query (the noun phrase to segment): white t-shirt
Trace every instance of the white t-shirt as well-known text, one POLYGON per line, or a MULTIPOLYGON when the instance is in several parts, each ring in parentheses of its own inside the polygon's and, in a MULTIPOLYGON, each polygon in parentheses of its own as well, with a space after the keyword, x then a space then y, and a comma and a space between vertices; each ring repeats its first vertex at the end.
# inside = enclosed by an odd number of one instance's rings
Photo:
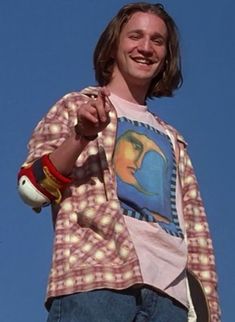
POLYGON ((153 286, 169 295, 188 307, 186 284, 186 274, 185 270, 187 259, 187 247, 185 242, 181 201, 181 193, 178 176, 173 143, 163 127, 148 110, 147 106, 131 103, 111 93, 110 99, 116 110, 118 118, 117 140, 113 159, 117 178, 117 186, 118 196, 122 206, 125 220, 139 259, 143 279, 145 284, 153 286))

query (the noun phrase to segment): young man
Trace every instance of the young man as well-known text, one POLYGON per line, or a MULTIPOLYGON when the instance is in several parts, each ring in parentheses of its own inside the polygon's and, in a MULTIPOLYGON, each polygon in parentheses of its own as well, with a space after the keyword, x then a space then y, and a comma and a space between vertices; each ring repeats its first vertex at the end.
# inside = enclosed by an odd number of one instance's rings
POLYGON ((46 305, 49 311, 48 322, 61 321, 97 322, 166 321, 219 321, 219 309, 216 288, 216 277, 213 252, 205 214, 193 169, 186 150, 186 143, 176 130, 148 111, 146 100, 153 97, 170 96, 181 84, 180 58, 176 24, 160 4, 136 3, 124 6, 108 25, 98 41, 94 55, 94 63, 98 87, 90 87, 80 92, 70 93, 57 102, 37 126, 29 143, 29 155, 19 174, 19 192, 25 202, 38 211, 45 205, 51 204, 55 233, 54 252, 48 286, 46 305))

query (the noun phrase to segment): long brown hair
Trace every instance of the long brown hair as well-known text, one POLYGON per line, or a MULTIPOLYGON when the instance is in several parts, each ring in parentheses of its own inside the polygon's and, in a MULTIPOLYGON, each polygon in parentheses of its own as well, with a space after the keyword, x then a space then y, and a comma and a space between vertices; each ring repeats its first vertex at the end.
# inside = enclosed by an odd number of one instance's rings
POLYGON ((181 70, 181 63, 178 32, 177 27, 174 21, 171 17, 165 10, 162 4, 153 4, 141 2, 133 3, 123 6, 114 18, 109 23, 101 35, 94 50, 93 63, 94 63, 95 75, 98 84, 102 86, 107 85, 110 81, 112 76, 113 68, 115 61, 113 54, 117 49, 119 36, 123 27, 134 13, 139 12, 149 12, 155 14, 165 22, 168 31, 167 46, 167 53, 164 66, 162 70, 152 81, 146 96, 150 98, 154 97, 171 96, 173 95, 173 91, 181 86, 183 81, 181 70))

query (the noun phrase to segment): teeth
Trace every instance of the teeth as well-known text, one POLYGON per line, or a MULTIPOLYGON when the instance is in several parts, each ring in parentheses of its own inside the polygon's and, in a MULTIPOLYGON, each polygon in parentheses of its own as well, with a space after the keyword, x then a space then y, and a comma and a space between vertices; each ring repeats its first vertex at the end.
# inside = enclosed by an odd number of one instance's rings
POLYGON ((146 64, 148 65, 151 64, 151 61, 144 59, 139 58, 135 58, 134 60, 139 63, 146 64))

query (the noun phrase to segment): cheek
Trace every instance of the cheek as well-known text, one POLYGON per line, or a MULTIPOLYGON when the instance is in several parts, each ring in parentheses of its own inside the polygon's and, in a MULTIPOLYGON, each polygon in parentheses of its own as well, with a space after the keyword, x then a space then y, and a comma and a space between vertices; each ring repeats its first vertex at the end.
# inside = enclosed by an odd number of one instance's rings
POLYGON ((124 38, 125 39, 122 39, 119 45, 118 52, 122 55, 124 55, 130 53, 135 48, 136 44, 129 40, 124 38))
POLYGON ((159 57, 163 60, 165 60, 167 54, 167 50, 164 46, 163 48, 160 48, 158 53, 159 57))

